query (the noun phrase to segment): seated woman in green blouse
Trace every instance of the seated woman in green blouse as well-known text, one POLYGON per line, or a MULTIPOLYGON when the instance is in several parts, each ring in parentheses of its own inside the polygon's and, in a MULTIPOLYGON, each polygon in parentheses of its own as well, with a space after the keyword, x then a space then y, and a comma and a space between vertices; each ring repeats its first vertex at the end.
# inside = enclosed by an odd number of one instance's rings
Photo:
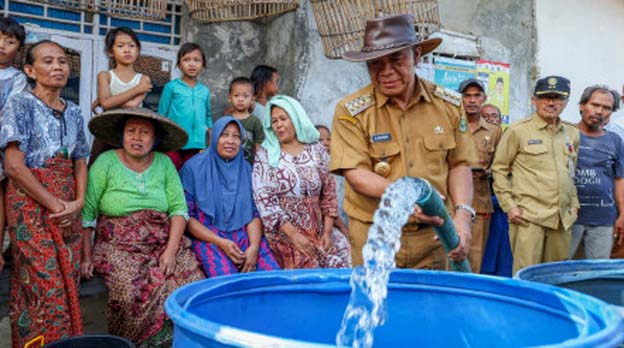
POLYGON ((169 158, 160 152, 177 150, 187 142, 187 133, 174 123, 147 109, 113 109, 93 118, 89 124, 89 129, 99 139, 120 149, 110 150, 100 155, 90 168, 82 219, 84 228, 96 229, 95 243, 91 257, 90 239, 85 239, 86 261, 80 267, 84 277, 92 276, 93 268, 103 276, 109 290, 108 323, 110 333, 130 339, 140 347, 160 347, 171 343, 173 331, 171 322, 165 317, 164 302, 171 292, 180 286, 204 277, 190 248, 191 242, 183 234, 188 216, 184 193, 177 171, 169 158))

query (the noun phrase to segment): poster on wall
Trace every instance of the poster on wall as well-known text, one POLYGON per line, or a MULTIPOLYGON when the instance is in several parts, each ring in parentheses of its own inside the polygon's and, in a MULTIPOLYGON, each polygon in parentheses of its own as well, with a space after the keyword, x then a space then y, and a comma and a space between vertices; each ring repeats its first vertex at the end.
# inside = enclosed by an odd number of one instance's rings
POLYGON ((508 63, 490 61, 486 60, 480 60, 476 62, 477 78, 482 81, 486 89, 487 103, 495 105, 500 109, 502 117, 502 125, 508 125, 509 121, 510 67, 508 63))
POLYGON ((456 91, 463 80, 470 78, 474 78, 476 73, 476 66, 475 62, 470 60, 449 58, 436 56, 434 60, 434 82, 439 85, 452 90, 456 91))

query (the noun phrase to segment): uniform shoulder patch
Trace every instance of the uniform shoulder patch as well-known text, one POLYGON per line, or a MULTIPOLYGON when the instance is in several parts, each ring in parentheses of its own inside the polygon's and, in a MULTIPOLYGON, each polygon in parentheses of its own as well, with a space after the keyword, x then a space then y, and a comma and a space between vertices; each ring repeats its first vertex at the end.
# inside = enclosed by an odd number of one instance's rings
POLYGON ((372 94, 365 94, 354 99, 344 104, 347 110, 351 116, 355 116, 374 105, 375 105, 375 100, 372 94))
POLYGON ((455 91, 436 85, 434 88, 433 94, 437 97, 442 99, 456 106, 460 106, 461 104, 461 94, 455 91))

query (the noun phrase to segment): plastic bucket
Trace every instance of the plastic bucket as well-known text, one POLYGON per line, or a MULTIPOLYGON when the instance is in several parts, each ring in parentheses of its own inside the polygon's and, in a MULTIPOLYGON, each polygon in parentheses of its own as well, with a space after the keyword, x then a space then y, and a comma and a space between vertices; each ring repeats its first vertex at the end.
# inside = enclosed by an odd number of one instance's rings
MULTIPOLYGON (((590 296, 561 288, 518 280, 449 272, 397 270, 390 277, 387 305, 389 315, 385 325, 375 331, 375 347, 533 347, 546 346, 550 348, 595 347, 617 347, 624 339, 624 322, 612 306, 590 296)), ((334 343, 350 294, 349 278, 351 269, 258 272, 213 278, 187 285, 175 291, 166 301, 165 308, 174 323, 174 348, 223 347, 334 347, 334 343)))
POLYGON ((624 260, 615 260, 601 259, 599 260, 579 260, 547 263, 531 266, 523 269, 517 272, 516 277, 520 279, 558 286, 579 291, 598 298, 613 305, 621 306, 620 309, 624 316, 624 260))
POLYGON ((44 348, 135 348, 135 345, 131 341, 117 336, 107 335, 87 335, 83 336, 77 336, 64 339, 45 345, 44 348))

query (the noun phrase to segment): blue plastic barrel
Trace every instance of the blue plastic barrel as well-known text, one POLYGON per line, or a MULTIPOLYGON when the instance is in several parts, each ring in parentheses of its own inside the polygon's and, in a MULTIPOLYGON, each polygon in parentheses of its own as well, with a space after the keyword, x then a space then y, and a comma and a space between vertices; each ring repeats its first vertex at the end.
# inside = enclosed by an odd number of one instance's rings
MULTIPOLYGON (((594 347, 617 347, 624 339, 624 321, 612 306, 585 294, 556 287, 511 279, 450 272, 398 270, 391 274, 387 300, 388 318, 385 325, 375 331, 374 347, 507 347, 534 347, 547 346, 551 348, 594 347)), ((165 309, 175 324, 173 348, 226 347, 334 347, 335 338, 350 296, 349 278, 351 271, 333 269, 259 272, 212 278, 187 285, 175 291, 166 301, 165 309)))
POLYGON ((44 348, 135 348, 135 345, 130 341, 121 337, 110 335, 85 335, 83 336, 79 336, 71 337, 59 340, 44 346, 44 348))
POLYGON ((618 260, 600 259, 598 260, 578 260, 559 262, 546 263, 527 267, 521 270, 516 274, 516 278, 558 286, 582 292, 598 298, 604 301, 621 307, 624 314, 624 260, 618 260))

